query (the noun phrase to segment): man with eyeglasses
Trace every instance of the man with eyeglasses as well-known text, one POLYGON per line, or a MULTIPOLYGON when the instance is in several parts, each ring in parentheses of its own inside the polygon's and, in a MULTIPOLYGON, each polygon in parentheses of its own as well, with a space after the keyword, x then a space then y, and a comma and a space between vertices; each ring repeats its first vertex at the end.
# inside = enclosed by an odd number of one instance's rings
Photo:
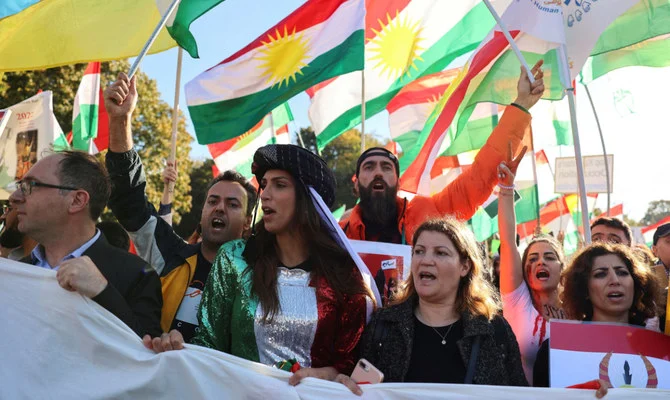
POLYGON ((104 167, 94 156, 81 152, 71 151, 50 155, 37 162, 17 184, 17 188, 9 198, 12 208, 16 210, 19 231, 39 242, 29 257, 21 260, 46 269, 55 270, 58 284, 66 290, 73 291, 90 298, 114 314, 140 336, 147 334, 160 335, 160 314, 162 305, 161 286, 158 276, 150 265, 138 257, 110 245, 95 225, 109 198, 111 190, 109 178, 104 167))

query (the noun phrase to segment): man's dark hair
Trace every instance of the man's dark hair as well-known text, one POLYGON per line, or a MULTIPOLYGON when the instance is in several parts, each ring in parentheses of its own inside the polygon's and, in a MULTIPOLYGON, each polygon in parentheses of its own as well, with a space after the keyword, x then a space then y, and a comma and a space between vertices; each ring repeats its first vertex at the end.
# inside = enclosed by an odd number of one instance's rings
POLYGON ((625 222, 617 218, 612 218, 604 216, 599 217, 591 224, 590 228, 592 231, 595 226, 602 225, 615 229, 622 230, 625 236, 629 243, 632 243, 632 231, 629 225, 625 222))
MULTIPOLYGON (((245 177, 236 171, 232 170, 226 170, 211 181, 207 188, 206 193, 216 184, 222 181, 236 182, 242 186, 247 191, 247 206, 246 215, 251 217, 255 206, 257 198, 257 190, 245 177)), ((207 198, 207 195, 205 195, 205 202, 207 198)))
POLYGON ((130 247, 130 239, 128 234, 120 223, 112 221, 104 221, 97 224, 96 226, 101 232, 105 237, 109 243, 113 246, 117 247, 125 251, 129 251, 130 247))
POLYGON ((98 161, 96 157, 87 153, 80 151, 65 151, 57 153, 63 157, 60 161, 57 176, 59 177, 61 185, 73 187, 84 190, 89 194, 89 212, 93 222, 99 218, 109 199, 111 191, 111 183, 106 169, 102 163, 98 161))

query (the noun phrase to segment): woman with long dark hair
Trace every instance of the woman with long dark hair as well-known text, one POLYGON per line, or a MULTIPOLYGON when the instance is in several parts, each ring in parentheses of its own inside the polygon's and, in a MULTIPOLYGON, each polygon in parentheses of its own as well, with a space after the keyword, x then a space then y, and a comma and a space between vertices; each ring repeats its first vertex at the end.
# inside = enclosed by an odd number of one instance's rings
MULTIPOLYGON (((309 376, 333 380, 340 374, 350 374, 357 359, 356 348, 366 323, 369 292, 351 255, 335 241, 315 206, 310 187, 321 197, 327 206, 331 206, 335 197, 335 178, 323 160, 305 149, 291 145, 269 145, 261 148, 254 154, 253 171, 261 187, 262 221, 256 225, 249 240, 240 239, 226 243, 219 250, 204 291, 198 314, 199 327, 192 343, 269 365, 300 365, 301 369, 292 376, 290 383, 296 384, 303 378, 309 376)), ((179 347, 179 340, 171 338, 169 348, 179 347)))
MULTIPOLYGON (((660 287, 653 273, 642 263, 628 246, 615 243, 595 242, 579 252, 563 272, 561 279, 563 287, 561 298, 564 310, 571 319, 582 321, 625 324, 644 327, 646 321, 658 315, 661 291, 660 287)), ((534 371, 535 379, 534 386, 549 387, 549 338, 542 345, 538 353, 534 371)), ((600 382, 607 387, 612 387, 609 382, 600 382)))
POLYGON ((499 165, 498 170, 499 183, 498 204, 498 220, 501 244, 500 257, 500 290, 504 316, 511 326, 519 343, 525 374, 530 384, 534 383, 533 368, 538 350, 542 344, 550 335, 550 319, 565 319, 559 298, 560 275, 565 263, 561 246, 553 237, 541 235, 533 238, 521 256, 516 245, 516 219, 514 205, 514 181, 517 168, 527 148, 523 149, 515 159, 510 148, 507 160, 499 165))

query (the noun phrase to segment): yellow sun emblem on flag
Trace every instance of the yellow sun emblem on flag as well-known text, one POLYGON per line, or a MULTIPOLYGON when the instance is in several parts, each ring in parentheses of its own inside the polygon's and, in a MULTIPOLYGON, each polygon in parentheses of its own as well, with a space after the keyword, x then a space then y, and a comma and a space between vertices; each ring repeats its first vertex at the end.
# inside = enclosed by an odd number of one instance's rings
POLYGON ((376 36, 372 39, 370 51, 376 54, 369 59, 378 63, 372 68, 381 68, 380 75, 386 74, 390 79, 395 79, 404 75, 409 76, 412 68, 417 71, 416 61, 423 61, 419 54, 425 49, 420 46, 420 42, 424 40, 421 36, 423 29, 419 22, 411 22, 406 15, 403 19, 398 17, 398 11, 393 19, 387 12, 387 23, 385 24, 382 20, 378 20, 381 26, 379 31, 372 29, 376 36))
POLYGON ((305 38, 303 32, 296 34, 296 29, 289 33, 287 26, 284 26, 283 34, 277 27, 274 38, 270 32, 266 41, 261 41, 263 47, 260 51, 258 59, 264 63, 259 67, 263 69, 262 76, 266 78, 266 83, 271 83, 273 87, 278 84, 280 88, 284 84, 289 85, 291 81, 296 82, 296 75, 303 75, 302 71, 303 67, 307 66, 306 61, 308 57, 309 45, 307 38, 305 38))

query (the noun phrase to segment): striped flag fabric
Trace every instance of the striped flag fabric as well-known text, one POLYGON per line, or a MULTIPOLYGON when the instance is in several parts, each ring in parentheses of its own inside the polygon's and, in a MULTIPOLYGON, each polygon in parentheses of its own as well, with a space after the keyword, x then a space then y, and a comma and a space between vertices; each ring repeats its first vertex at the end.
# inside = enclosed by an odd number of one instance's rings
POLYGON ((615 69, 630 66, 637 66, 660 67, 670 66, 670 8, 670 0, 645 0, 637 3, 618 18, 614 22, 601 36, 591 54, 580 75, 580 82, 586 84, 615 69))
POLYGON ((550 383, 552 388, 567 387, 600 378, 609 388, 629 388, 670 389, 670 363, 669 359, 670 337, 659 332, 628 324, 583 322, 563 320, 552 320, 551 325, 551 334, 549 358, 550 383))
POLYGON ((91 154, 96 154, 101 151, 107 149, 109 140, 108 123, 107 115, 102 96, 102 90, 100 86, 100 62, 92 62, 87 65, 79 87, 75 97, 73 108, 72 130, 70 140, 72 147, 78 150, 85 151, 91 154))
POLYGON ((244 48, 196 77, 186 84, 186 97, 189 111, 199 144, 210 144, 231 139, 251 129, 270 112, 295 95, 321 82, 340 75, 363 69, 364 63, 363 49, 365 6, 364 0, 309 0, 287 17, 264 33, 244 48))
MULTIPOLYGON (((541 58, 545 60, 545 99, 556 100, 563 98, 563 89, 577 74, 586 61, 601 34, 613 20, 637 2, 633 0, 611 0, 605 7, 602 2, 589 4, 590 12, 584 16, 574 8, 582 4, 575 2, 563 5, 555 2, 512 2, 502 17, 525 58, 531 65, 541 58), (565 46, 569 57, 568 62, 570 76, 559 67, 559 50, 560 46, 565 46)), ((450 145, 453 137, 462 131, 477 103, 488 102, 507 104, 512 101, 516 92, 516 83, 519 73, 519 63, 497 26, 483 42, 464 67, 459 76, 447 91, 436 112, 439 116, 434 124, 425 126, 419 139, 424 145, 418 153, 413 155, 414 161, 408 168, 404 183, 406 187, 419 187, 427 178, 425 171, 431 171, 429 166, 438 154, 450 145), (448 136, 449 130, 456 133, 448 136)), ((610 50, 629 44, 630 38, 623 35, 615 44, 609 43, 610 50)))
POLYGON ((287 102, 284 104, 274 110, 249 131, 242 135, 226 141, 218 143, 210 144, 207 147, 214 161, 218 172, 214 174, 228 170, 234 170, 238 172, 248 179, 253 177, 251 166, 253 160, 253 156, 257 149, 268 144, 290 144, 290 137, 287 124, 294 119, 287 102))
MULTIPOLYGON (((199 58, 197 44, 194 37, 189 29, 192 22, 220 3, 225 0, 181 0, 177 8, 166 22, 166 29, 177 43, 181 47, 188 52, 191 57, 195 58, 199 58)), ((174 0, 155 0, 162 16, 168 9, 174 0)))
POLYGON ((641 231, 645 241, 645 244, 650 248, 653 244, 653 236, 657 228, 662 225, 670 222, 670 216, 668 216, 656 223, 642 228, 641 231))
MULTIPOLYGON (((404 87, 419 77, 441 71, 458 57, 475 49, 495 23, 482 1, 476 0, 446 1, 442 0, 366 0, 365 59, 365 86, 366 118, 384 110, 388 102, 404 87)), ((307 93, 311 99, 309 116, 316 135, 318 145, 321 149, 340 134, 361 123, 362 73, 356 72, 340 76, 310 89, 307 93)))
MULTIPOLYGON (((0 4, 0 71, 14 71, 44 69, 63 65, 96 61, 108 61, 137 56, 162 17, 155 0, 19 0, 3 0, 0 4), (12 2, 15 7, 6 7, 12 2)), ((166 30, 162 30, 149 51, 150 55, 175 47, 175 42, 166 30)))

